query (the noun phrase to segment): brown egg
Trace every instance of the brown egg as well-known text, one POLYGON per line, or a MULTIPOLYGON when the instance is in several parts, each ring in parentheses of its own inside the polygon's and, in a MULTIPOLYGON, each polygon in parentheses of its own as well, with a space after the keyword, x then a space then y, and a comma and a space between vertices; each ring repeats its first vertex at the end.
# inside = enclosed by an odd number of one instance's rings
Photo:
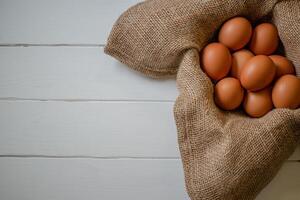
POLYGON ((211 79, 215 80, 219 80, 226 76, 229 73, 231 65, 231 55, 229 50, 227 47, 220 43, 211 43, 205 47, 202 53, 202 67, 205 72, 211 79))
POLYGON ((272 99, 275 107, 278 108, 286 108, 295 109, 299 107, 300 105, 300 79, 293 75, 287 74, 289 75, 284 75, 277 80, 273 88, 272 93, 272 99))
POLYGON ((276 78, 278 78, 282 76, 282 75, 289 74, 295 74, 295 70, 293 65, 291 61, 284 57, 279 55, 272 55, 268 57, 270 57, 274 63, 276 67, 276 78))
POLYGON ((250 44, 250 49, 254 54, 259 55, 269 55, 273 53, 277 49, 279 40, 277 29, 273 24, 267 23, 262 23, 255 28, 253 32, 252 38, 250 44))
POLYGON ((243 105, 245 112, 252 117, 261 117, 267 113, 272 110, 273 106, 271 95, 271 89, 269 88, 265 88, 265 89, 255 92, 248 91, 245 97, 243 105))
POLYGON ((243 100, 244 92, 243 88, 242 88, 240 83, 239 80, 231 77, 227 77, 219 81, 215 86, 215 93, 214 95, 215 99, 215 103, 221 108, 225 110, 232 110, 238 107, 239 107, 243 100))
POLYGON ((243 68, 241 72, 240 79, 242 86, 246 89, 252 91, 257 91, 262 89, 268 86, 272 81, 274 77, 276 72, 276 68, 273 62, 268 56, 262 55, 257 55, 259 56, 255 56, 249 60, 243 68))
POLYGON ((236 78, 240 79, 240 77, 241 71, 243 66, 245 66, 246 62, 250 60, 254 55, 253 53, 248 50, 244 49, 239 51, 238 51, 232 54, 232 60, 231 73, 230 71, 231 76, 236 78))
POLYGON ((246 18, 240 17, 235 17, 225 22, 221 28, 218 36, 219 42, 223 43, 224 45, 233 50, 237 50, 242 48, 250 41, 252 33, 252 28, 251 24, 246 18))

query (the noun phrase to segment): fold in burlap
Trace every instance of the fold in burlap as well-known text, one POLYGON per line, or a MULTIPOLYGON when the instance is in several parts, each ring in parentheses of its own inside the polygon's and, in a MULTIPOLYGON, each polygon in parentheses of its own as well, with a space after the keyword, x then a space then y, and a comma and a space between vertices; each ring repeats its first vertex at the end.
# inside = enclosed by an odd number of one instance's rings
POLYGON ((109 38, 105 51, 130 67, 152 77, 165 77, 169 75, 177 74, 177 83, 180 94, 176 101, 174 108, 175 119, 177 124, 179 145, 184 168, 186 185, 191 200, 252 200, 270 181, 280 168, 282 164, 296 148, 300 134, 300 110, 276 109, 259 119, 249 118, 242 111, 230 112, 223 111, 216 107, 213 98, 213 84, 201 70, 199 59, 199 53, 222 23, 233 16, 245 16, 254 23, 266 16, 276 25, 287 57, 292 60, 296 67, 297 75, 300 76, 300 2, 296 0, 279 1, 275 0, 253 0, 249 1, 231 0, 150 0, 132 7, 121 16, 114 26, 109 38))

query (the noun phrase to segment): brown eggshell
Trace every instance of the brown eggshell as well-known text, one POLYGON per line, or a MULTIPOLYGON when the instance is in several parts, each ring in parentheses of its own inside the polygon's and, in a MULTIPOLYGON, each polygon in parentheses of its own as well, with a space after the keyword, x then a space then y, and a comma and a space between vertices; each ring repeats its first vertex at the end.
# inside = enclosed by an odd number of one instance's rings
POLYGON ((295 74, 295 69, 291 61, 289 60, 285 57, 278 55, 272 55, 270 56, 269 56, 274 63, 276 67, 276 78, 278 78, 286 74, 295 74))
POLYGON ((205 47, 202 53, 202 67, 205 72, 211 79, 215 80, 219 80, 226 76, 229 73, 231 65, 231 55, 229 49, 224 45, 220 43, 211 43, 205 47))
POLYGON ((238 51, 232 54, 232 60, 231 73, 230 71, 231 76, 236 78, 240 79, 240 76, 242 68, 254 55, 251 51, 244 49, 239 51, 238 51))
POLYGON ((218 36, 219 42, 223 43, 224 45, 233 50, 237 50, 242 48, 250 41, 252 33, 252 28, 251 24, 246 18, 240 17, 235 17, 225 22, 221 28, 218 36))
POLYGON ((266 87, 271 83, 275 76, 276 70, 276 68, 273 62, 268 56, 262 55, 258 55, 250 59, 242 69, 241 73, 240 78, 241 83, 244 88, 251 91, 257 91, 262 89, 266 87))
POLYGON ((248 91, 245 97, 243 104, 244 109, 247 114, 252 117, 261 117, 265 115, 267 113, 272 110, 273 106, 271 95, 271 89, 269 88, 265 88, 265 89, 255 92, 248 91))
POLYGON ((293 75, 287 74, 289 75, 284 75, 277 80, 273 88, 272 93, 272 99, 275 107, 278 108, 286 108, 295 109, 299 107, 300 105, 300 79, 297 77, 293 75))
POLYGON ((238 79, 230 77, 228 77, 219 81, 215 86, 215 91, 214 95, 216 104, 221 108, 225 110, 231 110, 235 109, 240 106, 240 105, 243 101, 244 91, 238 79))
POLYGON ((250 49, 254 54, 259 55, 269 55, 273 53, 277 49, 279 41, 278 33, 277 29, 273 24, 269 23, 262 23, 255 27, 251 40, 250 45, 250 49))

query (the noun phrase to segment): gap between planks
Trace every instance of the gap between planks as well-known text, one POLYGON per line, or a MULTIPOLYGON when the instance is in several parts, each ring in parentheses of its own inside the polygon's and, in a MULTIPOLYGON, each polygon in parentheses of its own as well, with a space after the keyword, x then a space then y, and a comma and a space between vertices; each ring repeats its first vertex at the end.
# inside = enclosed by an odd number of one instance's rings
POLYGON ((43 158, 56 159, 94 159, 113 160, 180 160, 180 157, 143 157, 125 156, 110 156, 106 157, 96 156, 76 155, 66 156, 48 155, 12 155, 14 154, 8 155, 8 154, 6 155, 0 155, 0 159, 3 158, 40 158, 45 159, 43 158))
MULTIPOLYGON (((3 158, 36 158, 47 159, 45 158, 52 159, 94 159, 113 160, 181 160, 181 158, 179 157, 135 157, 129 156, 131 157, 123 156, 111 156, 107 157, 93 156, 78 155, 70 156, 65 156, 47 155, 0 155, 0 159, 3 158)), ((292 163, 296 163, 300 162, 300 160, 287 160, 284 162, 292 163)))
POLYGON ((61 43, 57 44, 30 44, 20 43, 12 44, 8 44, 2 43, 4 44, 0 44, 0 47, 105 47, 105 44, 74 44, 65 44, 61 43))
POLYGON ((10 97, 0 97, 0 101, 23 101, 42 102, 109 102, 128 103, 126 102, 133 103, 173 103, 176 101, 174 100, 149 100, 131 99, 52 99, 28 98, 10 97))

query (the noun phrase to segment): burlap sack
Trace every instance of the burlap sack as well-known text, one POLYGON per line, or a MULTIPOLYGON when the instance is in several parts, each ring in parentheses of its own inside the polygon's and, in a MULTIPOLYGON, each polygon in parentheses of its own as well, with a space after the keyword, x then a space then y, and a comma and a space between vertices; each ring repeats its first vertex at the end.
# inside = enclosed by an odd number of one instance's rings
POLYGON ((216 107, 213 98, 213 84, 202 71, 199 62, 199 52, 208 42, 213 34, 224 21, 234 16, 244 16, 254 22, 266 16, 277 26, 287 57, 293 61, 298 75, 300 75, 300 2, 296 0, 279 1, 274 0, 150 0, 132 7, 121 16, 114 26, 104 51, 132 68, 152 77, 164 77, 177 74, 176 78, 180 95, 177 99, 174 108, 175 118, 178 130, 178 139, 184 168, 187 190, 192 200, 252 200, 267 185, 277 172, 283 163, 291 154, 297 145, 300 134, 300 110, 276 109, 259 119, 247 117, 242 111, 230 112, 223 111, 216 107))

